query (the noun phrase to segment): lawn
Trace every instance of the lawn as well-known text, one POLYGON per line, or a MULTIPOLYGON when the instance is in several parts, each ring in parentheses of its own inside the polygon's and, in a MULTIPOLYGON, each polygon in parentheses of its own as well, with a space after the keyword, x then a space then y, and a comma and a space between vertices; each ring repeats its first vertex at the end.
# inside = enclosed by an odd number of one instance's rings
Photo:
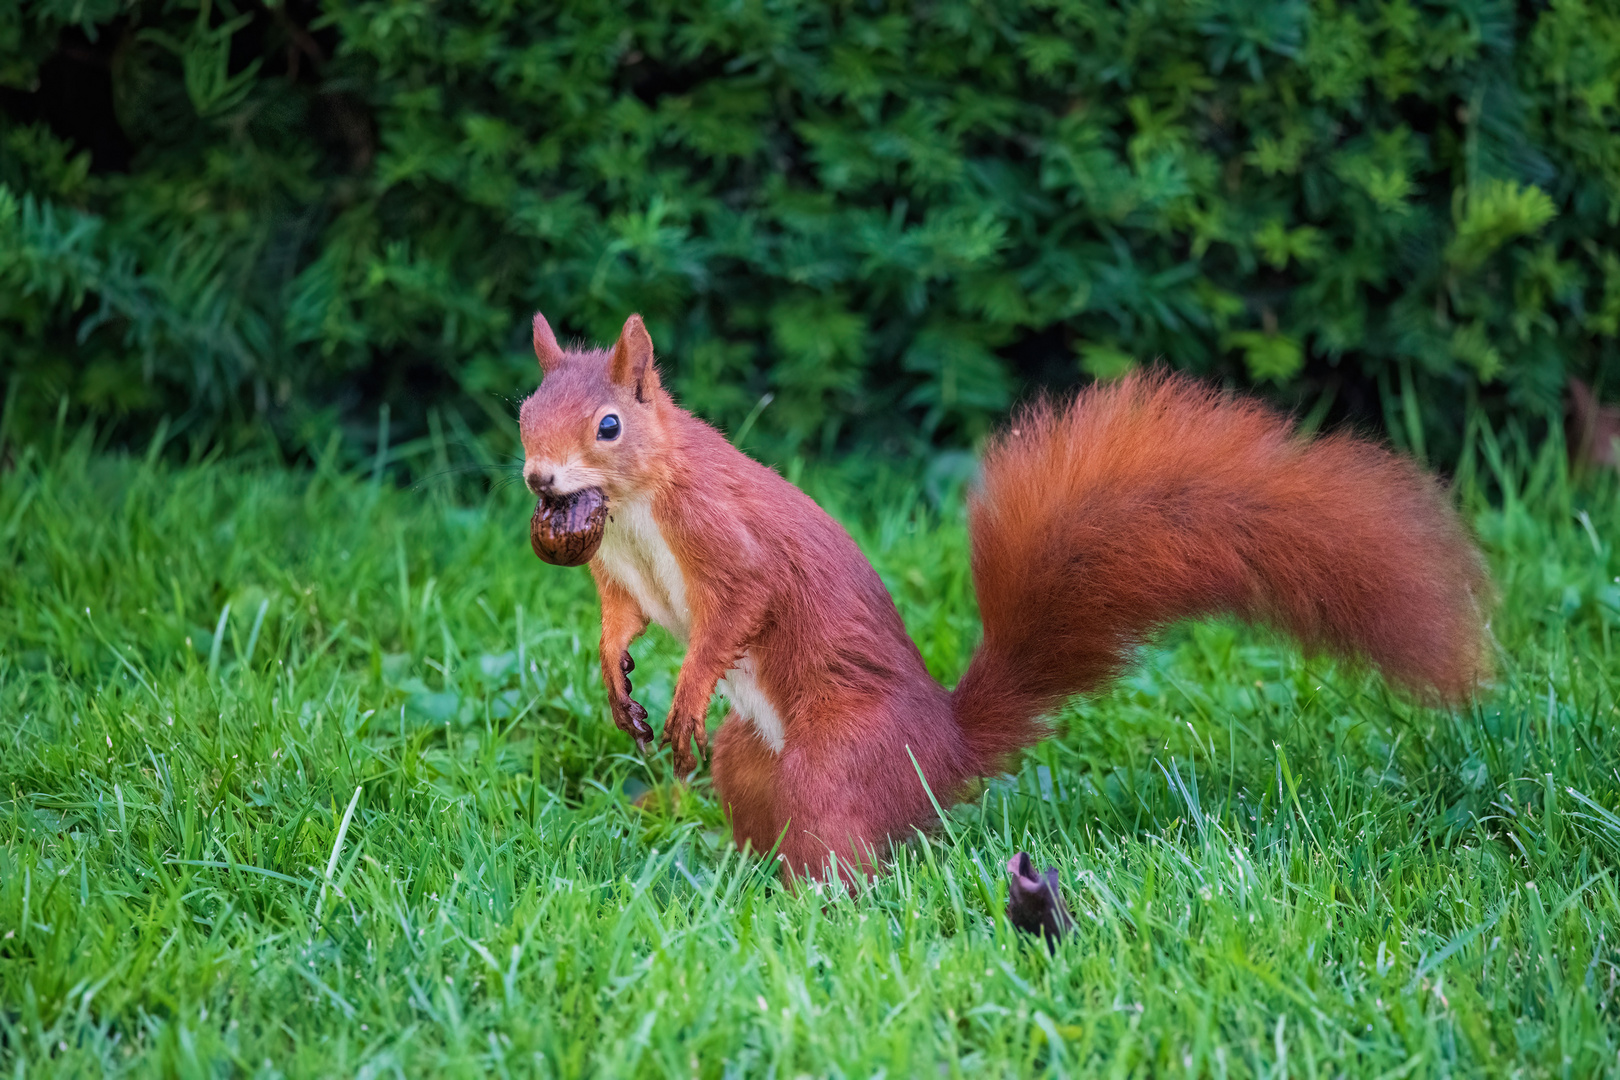
MULTIPOLYGON (((1273 637, 1220 622, 1176 627, 1116 691, 1065 711, 1059 734, 895 856, 892 872, 856 897, 789 889, 732 847, 705 778, 675 786, 666 755, 643 761, 610 722, 597 680, 595 598, 585 571, 543 567, 528 550, 528 502, 510 485, 485 495, 438 480, 405 490, 328 462, 301 473, 239 459, 181 463, 91 452, 89 436, 19 453, 0 479, 0 1065, 8 1075, 1002 1076, 1011 1074, 1429 1076, 1455 1072, 1579 1077, 1619 1071, 1620 732, 1615 731, 1620 505, 1612 476, 1574 485, 1553 448, 1478 429, 1457 486, 1500 582, 1498 682, 1470 711, 1436 712, 1394 698, 1375 676, 1305 657, 1273 637), (1079 926, 1051 955, 1002 919, 1006 859, 1020 849, 1059 869, 1079 926)), ((929 501, 903 482, 810 471, 806 485, 845 520, 884 576, 934 673, 951 681, 962 671, 976 634, 960 503, 929 501)), ((657 630, 636 648, 638 697, 661 719, 680 656, 657 630)))

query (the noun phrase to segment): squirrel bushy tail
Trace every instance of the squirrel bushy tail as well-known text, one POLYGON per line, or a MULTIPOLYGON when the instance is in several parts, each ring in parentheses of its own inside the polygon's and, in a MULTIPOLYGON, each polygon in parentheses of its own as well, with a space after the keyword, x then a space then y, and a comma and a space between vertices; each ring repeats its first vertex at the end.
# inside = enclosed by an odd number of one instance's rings
POLYGON ((1251 400, 1213 390, 1180 376, 1157 373, 1090 387, 1068 405, 1030 407, 988 450, 969 510, 974 579, 984 638, 953 695, 953 712, 982 774, 1046 733, 1041 718, 1072 695, 1099 690, 1127 665, 1135 648, 1176 619, 1227 612, 1289 633, 1306 648, 1367 661, 1420 700, 1462 701, 1490 669, 1483 616, 1492 591, 1483 561, 1437 481, 1395 453, 1349 435, 1304 438, 1289 419, 1251 400))

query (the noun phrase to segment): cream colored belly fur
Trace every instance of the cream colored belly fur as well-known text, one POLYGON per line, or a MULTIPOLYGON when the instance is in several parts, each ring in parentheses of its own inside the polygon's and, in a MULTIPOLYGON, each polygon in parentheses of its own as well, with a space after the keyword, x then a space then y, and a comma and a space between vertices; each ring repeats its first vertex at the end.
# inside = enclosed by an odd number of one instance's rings
MULTIPOLYGON (((648 499, 633 499, 613 505, 597 557, 604 572, 630 593, 648 618, 686 643, 690 634, 691 616, 681 569, 657 525, 648 499)), ((752 654, 745 652, 717 685, 738 715, 751 722, 767 746, 779 754, 785 743, 781 717, 757 680, 758 671, 752 654)))

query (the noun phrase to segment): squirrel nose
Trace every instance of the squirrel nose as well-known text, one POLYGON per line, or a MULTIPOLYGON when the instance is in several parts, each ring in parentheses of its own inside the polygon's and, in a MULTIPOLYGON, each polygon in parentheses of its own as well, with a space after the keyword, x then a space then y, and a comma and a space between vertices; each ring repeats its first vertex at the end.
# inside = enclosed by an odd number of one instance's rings
POLYGON ((543 496, 550 493, 554 485, 555 475, 553 471, 534 468, 525 471, 524 477, 526 485, 535 496, 543 496))

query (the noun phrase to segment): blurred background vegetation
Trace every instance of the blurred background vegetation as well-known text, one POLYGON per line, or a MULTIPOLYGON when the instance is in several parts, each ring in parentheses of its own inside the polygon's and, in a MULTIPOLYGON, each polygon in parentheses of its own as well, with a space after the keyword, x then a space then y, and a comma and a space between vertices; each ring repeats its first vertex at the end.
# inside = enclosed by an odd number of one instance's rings
POLYGON ((29 0, 0 6, 0 344, 7 438, 32 439, 88 418, 111 443, 183 434, 195 449, 269 438, 289 457, 377 455, 378 444, 509 447, 508 418, 537 375, 526 345, 526 313, 543 308, 561 334, 608 340, 630 310, 644 312, 680 400, 771 458, 857 449, 900 455, 970 445, 1020 396, 1156 360, 1266 390, 1319 422, 1383 425, 1397 442, 1444 464, 1457 456, 1468 406, 1556 423, 1566 376, 1620 377, 1620 12, 1612 2, 1242 0, 798 3, 793 0, 29 0))

